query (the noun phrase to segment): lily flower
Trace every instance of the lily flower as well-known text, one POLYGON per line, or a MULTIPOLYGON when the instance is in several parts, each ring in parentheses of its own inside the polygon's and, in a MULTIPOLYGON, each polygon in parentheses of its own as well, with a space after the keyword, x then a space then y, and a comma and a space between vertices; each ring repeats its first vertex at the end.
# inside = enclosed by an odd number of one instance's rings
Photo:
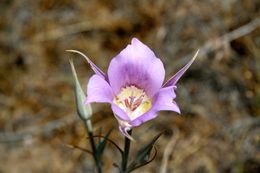
POLYGON ((174 100, 176 96, 175 92, 176 84, 180 78, 193 62, 198 54, 198 50, 192 59, 181 69, 167 81, 163 84, 165 76, 165 71, 164 66, 161 60, 155 56, 154 52, 151 49, 136 38, 133 38, 130 44, 111 60, 107 74, 105 73, 92 62, 89 58, 79 51, 73 50, 69 50, 67 51, 78 53, 85 57, 88 62, 95 73, 89 80, 87 87, 87 96, 85 102, 87 104, 95 102, 102 103, 109 103, 115 116, 119 123, 119 129, 125 136, 129 137, 127 131, 157 117, 159 111, 167 110, 176 112, 180 114, 180 110, 177 104, 174 100))

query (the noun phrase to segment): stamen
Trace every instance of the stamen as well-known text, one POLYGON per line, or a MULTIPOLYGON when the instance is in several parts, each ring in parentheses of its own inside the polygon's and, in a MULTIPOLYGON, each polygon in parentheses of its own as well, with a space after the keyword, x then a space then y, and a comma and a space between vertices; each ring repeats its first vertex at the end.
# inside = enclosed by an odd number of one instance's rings
POLYGON ((130 86, 122 89, 120 93, 113 99, 114 103, 127 113, 127 114, 131 120, 137 118, 142 115, 150 109, 152 105, 151 103, 151 99, 149 98, 148 97, 144 91, 134 86, 130 86))
POLYGON ((129 100, 127 99, 124 100, 125 102, 126 107, 131 107, 131 100, 129 104, 129 100))

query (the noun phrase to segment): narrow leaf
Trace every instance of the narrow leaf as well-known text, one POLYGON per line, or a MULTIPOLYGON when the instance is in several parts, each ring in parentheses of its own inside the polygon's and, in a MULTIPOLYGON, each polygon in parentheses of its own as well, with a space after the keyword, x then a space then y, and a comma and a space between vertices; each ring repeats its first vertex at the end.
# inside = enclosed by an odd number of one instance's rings
POLYGON ((120 167, 117 163, 113 163, 113 166, 117 168, 118 168, 119 172, 119 173, 123 173, 120 167))
POLYGON ((112 131, 112 130, 111 128, 108 132, 100 142, 98 145, 97 149, 97 153, 96 153, 99 160, 101 161, 102 156, 104 152, 105 146, 106 148, 107 140, 112 131))
POLYGON ((162 131, 161 133, 160 133, 153 138, 150 142, 140 149, 138 151, 136 155, 134 160, 132 161, 127 170, 127 172, 130 172, 137 168, 138 168, 143 165, 145 165, 149 163, 150 163, 149 159, 151 151, 154 146, 155 143, 163 133, 162 131))
POLYGON ((86 105, 84 104, 85 96, 85 95, 82 89, 79 81, 77 75, 72 59, 69 59, 70 64, 73 76, 74 84, 74 89, 76 102, 77 110, 79 117, 84 121, 89 119, 92 115, 92 111, 91 106, 90 104, 86 105))
POLYGON ((71 145, 68 144, 66 145, 65 146, 72 149, 77 149, 92 155, 93 154, 90 150, 80 147, 81 146, 71 145))
MULTIPOLYGON (((123 157, 123 151, 115 142, 108 138, 107 137, 106 141, 113 145, 115 148, 116 146, 116 148, 120 153, 123 157)), ((96 136, 98 135, 92 136, 95 138, 104 138, 104 136, 100 135, 96 136)))
POLYGON ((153 147, 155 151, 153 155, 150 160, 147 160, 147 161, 140 164, 132 168, 132 170, 129 166, 128 172, 132 172, 134 170, 146 165, 152 162, 155 158, 157 154, 157 150, 156 147, 153 147))

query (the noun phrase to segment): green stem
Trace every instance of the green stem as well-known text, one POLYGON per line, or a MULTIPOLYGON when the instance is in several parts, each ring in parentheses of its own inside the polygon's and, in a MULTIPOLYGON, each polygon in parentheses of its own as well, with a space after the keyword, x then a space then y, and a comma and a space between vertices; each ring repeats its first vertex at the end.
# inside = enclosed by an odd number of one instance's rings
POLYGON ((96 146, 93 135, 92 124, 90 119, 89 119, 85 121, 84 122, 86 129, 88 135, 92 150, 93 154, 92 155, 95 162, 98 173, 102 173, 101 163, 99 161, 96 154, 96 146))
MULTIPOLYGON (((128 159, 130 148, 131 140, 129 138, 125 137, 124 152, 122 163, 122 171, 123 173, 127 173, 126 171, 127 169, 128 159)), ((132 131, 131 129, 128 133, 131 137, 131 135, 132 131)))

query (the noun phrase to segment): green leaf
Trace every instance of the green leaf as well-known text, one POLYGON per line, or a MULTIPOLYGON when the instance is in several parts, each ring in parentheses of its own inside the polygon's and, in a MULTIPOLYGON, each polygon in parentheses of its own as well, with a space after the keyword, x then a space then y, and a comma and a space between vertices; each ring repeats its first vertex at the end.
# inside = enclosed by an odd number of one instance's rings
POLYGON ((127 172, 130 172, 142 166, 148 164, 146 163, 150 163, 150 161, 149 160, 151 151, 154 146, 155 143, 163 133, 162 131, 161 133, 160 133, 153 138, 150 142, 140 149, 138 151, 133 161, 132 161, 127 169, 127 172))
POLYGON ((111 128, 108 132, 100 142, 98 145, 96 153, 97 157, 99 160, 100 162, 102 157, 102 156, 104 152, 105 146, 106 148, 107 140, 112 131, 112 130, 111 128))
POLYGON ((120 167, 117 163, 113 163, 113 166, 117 168, 119 172, 119 173, 123 173, 123 172, 120 167))
POLYGON ((73 76, 74 86, 75 97, 76 101, 77 111, 80 118, 85 121, 89 119, 92 115, 92 111, 91 106, 90 104, 86 105, 84 104, 85 96, 85 95, 82 89, 79 81, 77 75, 72 59, 69 59, 70 64, 73 76))

